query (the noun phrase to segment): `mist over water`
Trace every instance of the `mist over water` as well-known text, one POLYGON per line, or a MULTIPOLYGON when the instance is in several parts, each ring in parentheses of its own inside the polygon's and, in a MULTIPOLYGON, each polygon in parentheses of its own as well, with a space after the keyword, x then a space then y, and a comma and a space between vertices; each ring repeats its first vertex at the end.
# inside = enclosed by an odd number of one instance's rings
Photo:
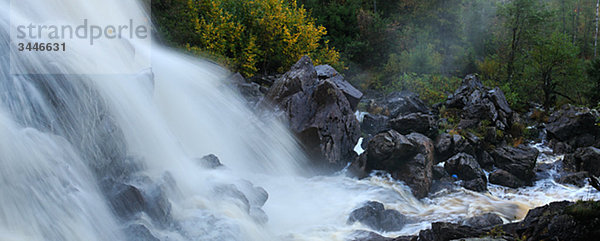
POLYGON ((156 238, 164 240, 345 240, 355 230, 368 228, 358 223, 351 225, 345 224, 349 213, 365 201, 376 200, 408 216, 413 222, 400 231, 383 235, 392 236, 416 233, 434 221, 450 221, 487 212, 496 212, 508 221, 522 218, 528 209, 556 200, 590 198, 589 187, 575 189, 557 184, 550 180, 539 181, 534 187, 513 190, 491 185, 489 194, 474 193, 463 189, 448 193, 439 193, 420 201, 414 198, 406 186, 382 174, 361 180, 349 178, 342 172, 328 176, 312 176, 305 156, 285 126, 273 117, 256 115, 223 80, 230 73, 215 65, 154 44, 100 40, 99 45, 124 47, 109 51, 91 50, 83 43, 70 45, 68 54, 60 58, 50 55, 40 55, 11 62, 10 14, 22 20, 50 22, 80 23, 80 15, 102 24, 103 19, 120 20, 147 15, 136 1, 107 0, 99 1, 55 0, 28 0, 20 3, 28 8, 9 7, 9 0, 2 0, 0 42, 0 240, 138 240, 139 236, 128 227, 143 225, 156 238), (115 204, 111 191, 121 183, 134 186, 169 209, 154 208, 132 216, 118 215, 125 204, 115 204), (249 198, 254 194, 246 189, 248 181, 265 189, 270 196, 262 208, 269 220, 262 224, 244 208, 240 200, 220 193, 224 185, 233 185, 249 198), (151 69, 124 65, 132 60, 132 52, 123 51, 129 44, 135 48, 134 59, 151 52, 151 69), (202 167, 196 159, 211 153, 217 155, 225 167, 211 170, 202 167), (18 69, 64 71, 52 74, 10 74, 11 66, 18 69), (115 68, 131 74, 89 74, 94 73, 115 73, 115 68))

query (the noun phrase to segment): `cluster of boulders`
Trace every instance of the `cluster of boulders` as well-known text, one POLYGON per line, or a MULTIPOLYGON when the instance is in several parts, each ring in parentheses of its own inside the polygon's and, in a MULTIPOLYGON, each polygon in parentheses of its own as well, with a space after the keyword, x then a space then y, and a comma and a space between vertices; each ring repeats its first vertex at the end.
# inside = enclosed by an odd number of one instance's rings
POLYGON ((381 241, 399 241, 403 240, 420 241, 476 240, 496 240, 500 241, 521 240, 531 241, 536 240, 595 240, 600 234, 600 201, 590 201, 570 202, 565 201, 551 203, 547 205, 530 210, 522 222, 503 224, 502 219, 495 214, 491 213, 466 219, 456 223, 440 222, 432 223, 431 229, 423 230, 416 236, 402 236, 394 238, 387 238, 372 232, 360 231, 352 234, 351 240, 358 241, 376 240, 381 241))
POLYGON ((414 195, 419 198, 426 197, 428 193, 438 191, 440 186, 452 186, 443 184, 455 183, 467 189, 479 192, 487 191, 487 182, 515 188, 527 185, 532 185, 536 178, 535 167, 539 153, 536 149, 522 144, 514 144, 518 133, 512 130, 523 125, 519 117, 509 106, 500 88, 488 89, 473 75, 469 75, 463 81, 462 85, 444 102, 434 106, 433 110, 423 103, 415 93, 397 92, 384 97, 364 101, 371 113, 365 114, 361 125, 364 139, 363 146, 365 150, 351 166, 349 170, 358 177, 364 177, 374 170, 385 170, 395 178, 403 181, 410 187, 414 195), (490 173, 488 178, 484 170, 490 173))
MULTIPOLYGON (((478 192, 487 192, 489 183, 514 188, 532 185, 540 176, 536 171, 544 171, 550 164, 536 165, 540 154, 538 150, 524 143, 525 121, 511 108, 500 88, 487 89, 475 75, 465 77, 460 87, 443 102, 430 107, 421 100, 418 95, 410 92, 394 92, 384 96, 362 99, 363 94, 351 85, 331 65, 314 66, 306 55, 282 76, 270 78, 262 83, 242 84, 242 92, 253 105, 272 107, 284 116, 290 128, 318 166, 339 170, 350 162, 348 173, 363 179, 376 170, 386 171, 395 179, 403 181, 418 199, 445 188, 461 187, 478 192), (364 152, 357 156, 353 148, 362 135, 364 152), (360 104, 367 111, 358 122, 355 112, 360 104)), ((567 154, 559 164, 564 171, 559 181, 582 186, 589 175, 600 176, 600 137, 599 114, 593 110, 568 106, 553 112, 545 122, 547 137, 555 151, 567 154)), ((465 220, 459 224, 443 223, 433 223, 432 229, 423 231, 417 237, 399 237, 395 239, 387 239, 367 231, 362 232, 357 236, 369 238, 360 240, 444 240, 484 236, 494 232, 492 226, 504 230, 507 239, 521 238, 525 234, 530 240, 547 237, 564 237, 552 232, 566 228, 564 221, 576 228, 565 232, 578 232, 571 237, 582 240, 591 234, 576 213, 555 212, 558 204, 542 207, 543 212, 533 210, 521 224, 502 225, 502 220, 496 215, 490 214, 465 220), (551 220, 545 220, 547 210, 552 210, 551 220)), ((383 204, 371 201, 351 213, 347 223, 359 222, 373 230, 390 231, 401 229, 407 219, 396 211, 384 209, 383 204)), ((577 204, 563 203, 561 207, 577 207, 577 204)), ((539 130, 544 130, 544 125, 540 124, 539 130)))

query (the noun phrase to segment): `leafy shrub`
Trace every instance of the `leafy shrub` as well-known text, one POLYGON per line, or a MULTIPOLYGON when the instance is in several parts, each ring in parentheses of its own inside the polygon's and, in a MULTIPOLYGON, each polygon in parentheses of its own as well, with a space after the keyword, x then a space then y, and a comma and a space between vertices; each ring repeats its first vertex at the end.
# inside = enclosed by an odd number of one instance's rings
POLYGON ((328 47, 328 42, 322 39, 326 34, 325 27, 317 26, 314 21, 302 7, 297 5, 296 1, 274 0, 252 0, 248 1, 230 0, 155 0, 152 4, 154 12, 158 12, 157 21, 161 24, 164 35, 170 43, 184 47, 192 53, 211 57, 249 77, 261 71, 268 72, 283 72, 292 65, 303 55, 309 55, 316 64, 326 63, 339 66, 339 53, 335 50, 328 47))

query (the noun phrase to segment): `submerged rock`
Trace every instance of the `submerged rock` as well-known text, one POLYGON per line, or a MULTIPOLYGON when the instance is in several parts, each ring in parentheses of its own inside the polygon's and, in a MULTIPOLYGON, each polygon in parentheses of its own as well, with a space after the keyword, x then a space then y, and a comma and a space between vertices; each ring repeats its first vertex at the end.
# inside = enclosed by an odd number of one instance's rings
POLYGON ((212 154, 210 154, 198 159, 196 159, 196 162, 201 166, 208 169, 215 169, 219 167, 223 166, 220 161, 218 157, 212 154))
POLYGON ((384 208, 383 204, 375 201, 369 201, 363 206, 353 211, 352 212, 349 217, 347 223, 351 224, 355 222, 359 222, 375 230, 382 231, 398 231, 402 229, 406 222, 406 217, 399 212, 395 210, 387 209, 384 208))
POLYGON ((269 102, 284 112, 289 122, 290 129, 300 140, 308 154, 322 166, 335 169, 341 169, 349 161, 355 159, 356 155, 353 149, 360 136, 360 128, 359 123, 354 114, 352 106, 345 94, 331 78, 325 79, 319 79, 310 57, 304 56, 286 73, 274 83, 265 98, 269 102))

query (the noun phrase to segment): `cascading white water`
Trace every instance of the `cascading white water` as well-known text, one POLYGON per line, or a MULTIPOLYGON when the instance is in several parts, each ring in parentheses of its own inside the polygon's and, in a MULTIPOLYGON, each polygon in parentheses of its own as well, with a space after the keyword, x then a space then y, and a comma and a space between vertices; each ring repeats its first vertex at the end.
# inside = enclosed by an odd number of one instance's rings
POLYGON ((0 39, 0 172, 0 240, 136 240, 140 233, 132 233, 131 225, 144 225, 152 235, 162 240, 345 240, 353 230, 368 229, 360 224, 346 225, 349 212, 365 201, 378 200, 408 216, 413 222, 399 232, 384 234, 390 236, 416 233, 434 221, 449 221, 486 212, 496 212, 508 221, 522 218, 528 209, 556 200, 587 198, 589 187, 575 189, 557 184, 550 180, 539 181, 535 187, 514 190, 491 185, 488 195, 462 190, 447 194, 437 194, 423 200, 415 199, 405 185, 382 175, 360 180, 346 177, 343 173, 329 176, 306 177, 305 158, 295 141, 282 124, 275 120, 256 116, 222 80, 228 73, 219 67, 156 45, 150 46, 145 43, 105 42, 109 51, 90 50, 88 45, 76 43, 70 46, 68 58, 52 59, 45 55, 9 63, 9 14, 21 21, 80 24, 82 16, 98 24, 125 21, 133 16, 147 16, 137 1, 23 0, 17 6, 8 7, 9 0, 2 0, 0 39), (214 191, 226 184, 233 184, 244 193, 244 179, 265 188, 270 197, 262 208, 270 220, 266 223, 256 222, 237 198, 225 197, 214 191), (120 186, 119 182, 137 187, 150 197, 166 197, 170 209, 150 209, 133 216, 122 215, 123 204, 114 204, 113 191, 120 186), (134 45, 137 55, 151 54, 151 71, 140 69, 129 75, 132 66, 123 67, 132 57, 126 45, 134 45), (207 170, 199 166, 194 159, 210 153, 218 155, 226 168, 207 170), (10 67, 19 69, 65 71, 50 75, 10 74, 10 67))

